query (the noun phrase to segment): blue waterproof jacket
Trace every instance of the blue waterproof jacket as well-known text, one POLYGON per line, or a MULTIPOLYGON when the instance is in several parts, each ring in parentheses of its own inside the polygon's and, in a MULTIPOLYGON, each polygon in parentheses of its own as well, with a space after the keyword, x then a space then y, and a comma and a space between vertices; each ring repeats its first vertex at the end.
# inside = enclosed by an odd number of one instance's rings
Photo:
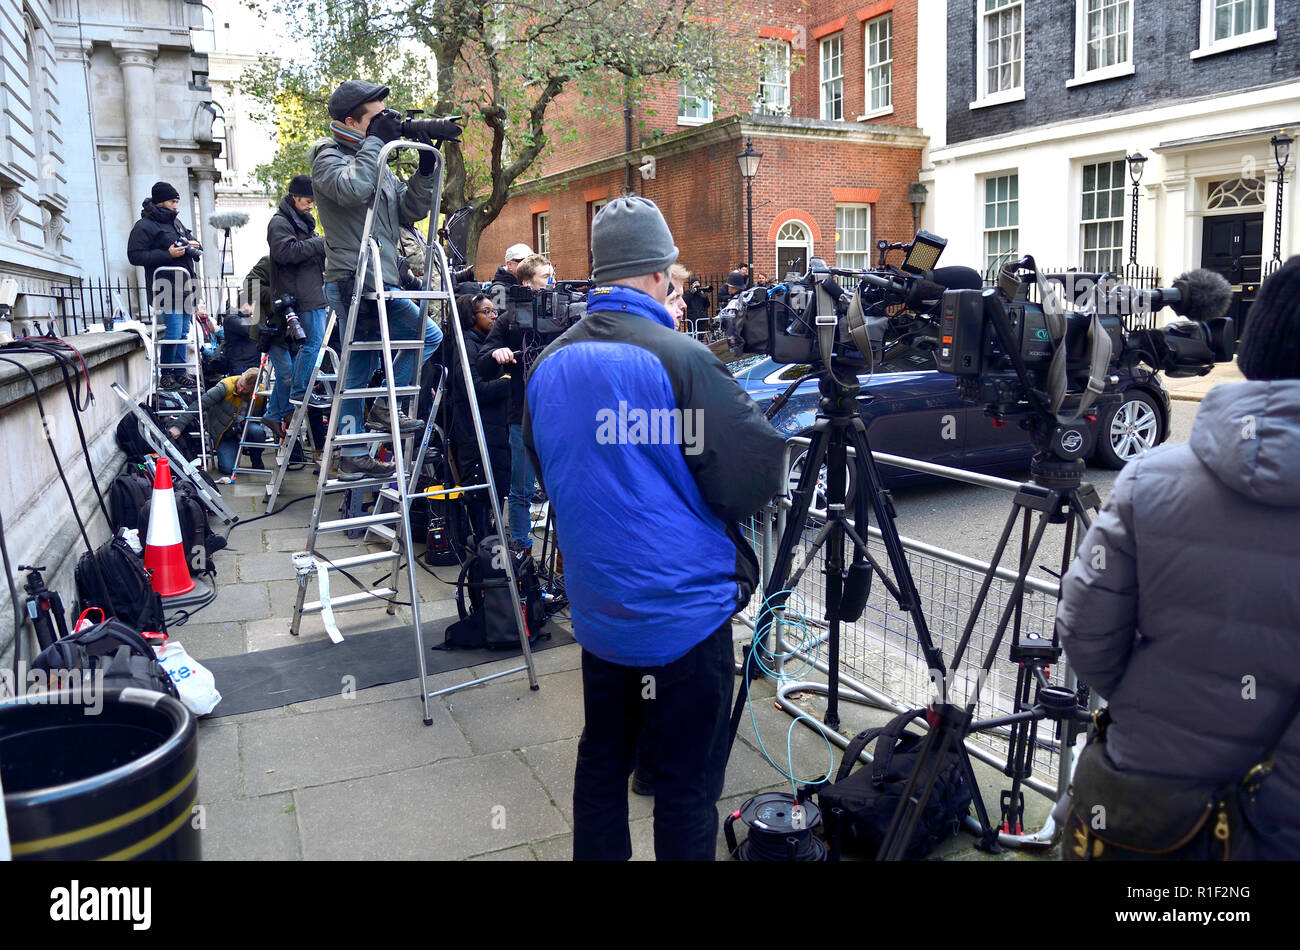
POLYGON ((744 606, 760 580, 757 561, 736 522, 750 516, 780 489, 783 440, 722 364, 705 346, 673 329, 670 314, 648 295, 630 287, 596 287, 589 293, 587 315, 547 348, 529 372, 523 426, 525 445, 555 510, 575 636, 585 649, 610 662, 628 666, 660 666, 683 656, 744 606))

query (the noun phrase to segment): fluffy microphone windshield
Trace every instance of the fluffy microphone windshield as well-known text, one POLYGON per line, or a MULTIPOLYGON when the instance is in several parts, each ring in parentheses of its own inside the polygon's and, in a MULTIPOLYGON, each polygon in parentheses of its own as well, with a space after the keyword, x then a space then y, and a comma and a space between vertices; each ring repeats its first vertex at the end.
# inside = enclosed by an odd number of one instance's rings
POLYGON ((1206 269, 1196 269, 1181 275, 1175 282, 1175 287, 1182 291, 1183 299, 1181 308, 1174 308, 1182 315, 1197 321, 1207 321, 1223 316, 1232 304, 1233 292, 1228 282, 1219 274, 1206 269))
POLYGON ((239 228, 248 223, 249 215, 242 212, 231 211, 227 212, 214 213, 208 221, 215 230, 231 230, 239 228))

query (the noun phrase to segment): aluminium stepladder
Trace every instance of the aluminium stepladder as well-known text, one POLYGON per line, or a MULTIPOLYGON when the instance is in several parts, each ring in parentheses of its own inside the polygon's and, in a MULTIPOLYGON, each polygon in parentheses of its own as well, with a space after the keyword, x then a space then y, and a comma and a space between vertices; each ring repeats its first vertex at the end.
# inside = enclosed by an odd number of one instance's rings
POLYGON ((167 457, 175 471, 181 473, 193 486, 204 505, 225 524, 233 524, 239 517, 225 505, 218 490, 211 485, 205 472, 199 469, 179 451, 174 442, 155 425, 153 421, 130 396, 120 384, 114 381, 109 386, 135 416, 143 438, 158 455, 167 457))
MULTIPOLYGON (((525 670, 532 690, 539 688, 520 598, 510 597, 525 664, 436 692, 429 692, 418 583, 410 525, 411 488, 419 477, 419 468, 407 466, 407 452, 399 429, 398 400, 418 394, 419 362, 416 367, 416 385, 398 387, 394 384, 393 350, 424 350, 424 334, 420 328, 412 339, 393 341, 389 334, 387 300, 404 299, 419 302, 422 329, 428 304, 437 304, 446 311, 452 310, 452 281, 445 253, 433 237, 439 216, 445 163, 440 151, 431 144, 400 140, 384 144, 377 159, 381 173, 389 154, 399 147, 433 153, 436 163, 423 290, 385 290, 379 246, 371 233, 382 189, 377 188, 366 213, 355 275, 355 290, 341 334, 340 359, 325 443, 319 462, 318 484, 304 550, 293 555, 298 587, 290 633, 297 636, 304 613, 321 613, 331 639, 342 640, 333 618, 333 608, 378 600, 392 605, 402 568, 406 569, 418 666, 424 725, 431 725, 430 698, 525 670), (351 445, 375 446, 390 443, 396 471, 388 476, 345 480, 328 476, 335 449, 351 445), (315 548, 319 533, 391 525, 394 536, 389 550, 331 559, 315 548), (320 516, 327 494, 369 488, 388 493, 395 510, 323 521, 320 516), (387 400, 389 432, 338 432, 343 401, 369 397, 387 400), (331 572, 389 562, 394 585, 330 597, 331 572), (384 375, 383 386, 346 388, 350 355, 366 351, 380 353, 384 375), (377 304, 379 341, 354 339, 362 294, 377 304), (306 602, 306 587, 313 573, 317 579, 319 600, 306 602), (436 265, 440 280, 439 290, 429 289, 436 265), (366 293, 367 271, 372 270, 374 291, 366 293)), ((454 332, 486 483, 447 489, 445 493, 487 490, 498 538, 506 536, 460 321, 454 317, 445 323, 454 332)), ((510 590, 518 591, 518 578, 502 541, 503 560, 510 590)))
MULTIPOLYGON (((339 357, 328 344, 336 324, 336 315, 330 310, 323 336, 302 400, 290 400, 294 407, 294 412, 277 455, 272 477, 266 488, 267 515, 274 512, 285 476, 291 464, 294 447, 301 443, 309 409, 311 408, 317 382, 323 384, 332 406, 334 401, 335 384, 339 377, 339 357), (324 367, 326 356, 329 360, 329 370, 324 367)), ((321 465, 326 455, 319 446, 313 446, 314 460, 321 465)))
POLYGON ((209 446, 204 420, 202 401, 205 392, 201 362, 202 340, 195 315, 192 293, 195 279, 188 269, 178 266, 166 266, 155 269, 150 290, 150 321, 152 345, 150 349, 151 375, 148 395, 150 407, 157 411, 158 406, 155 398, 164 370, 186 370, 195 380, 195 399, 197 406, 197 422, 201 467, 206 470, 215 458, 216 446, 209 446), (181 307, 187 327, 183 338, 175 340, 164 340, 166 328, 160 318, 177 306, 181 307), (193 362, 164 363, 162 359, 163 349, 168 346, 181 346, 184 355, 193 342, 193 362), (175 287, 178 282, 187 289, 179 302, 175 301, 175 287), (170 307, 163 303, 170 298, 170 307))
POLYGON ((266 442, 249 439, 250 424, 261 423, 265 429, 265 415, 259 416, 254 414, 258 399, 263 400, 263 413, 269 402, 269 397, 275 383, 273 366, 268 355, 263 352, 259 366, 259 371, 252 398, 242 424, 239 448, 232 474, 233 479, 242 474, 271 475, 273 470, 261 467, 247 466, 241 464, 246 454, 252 463, 252 451, 262 452, 265 459, 265 452, 274 452, 278 446, 278 442, 266 442))

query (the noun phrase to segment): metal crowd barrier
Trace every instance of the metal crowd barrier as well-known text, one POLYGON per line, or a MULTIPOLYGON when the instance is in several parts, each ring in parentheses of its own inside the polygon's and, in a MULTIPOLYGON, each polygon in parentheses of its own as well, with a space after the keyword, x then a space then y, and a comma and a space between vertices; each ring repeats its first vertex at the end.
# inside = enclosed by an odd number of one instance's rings
MULTIPOLYGON (((841 626, 839 698, 895 712, 925 706, 935 698, 931 677, 909 614, 899 608, 883 584, 876 582, 861 620, 841 626)), ((932 638, 947 662, 951 660, 988 566, 987 562, 903 536, 902 540, 932 638)), ((961 670, 948 672, 949 693, 955 703, 967 697, 1014 585, 1016 570, 1000 565, 979 616, 961 670)), ((1024 784, 1054 801, 1064 793, 1072 770, 1073 750, 1054 739, 1052 722, 1039 723, 1032 775, 1024 784)), ((1016 713, 1016 668, 1003 651, 982 687, 974 719, 989 719, 1016 713)), ((764 579, 768 577, 791 502, 787 493, 742 526, 761 563, 764 579)), ((1021 629, 1051 637, 1060 585, 1031 576, 1026 579, 1021 629)), ((1014 494, 1022 486, 1020 482, 873 451, 876 462, 1014 494)), ((819 550, 795 589, 807 604, 806 629, 821 631, 816 644, 825 644, 823 554, 819 550)), ((817 723, 818 717, 789 698, 796 693, 826 693, 826 683, 784 681, 778 688, 776 704, 844 749, 849 740, 817 723)), ((1006 764, 1007 728, 971 735, 966 742, 971 754, 1000 769, 1006 764)), ((1014 847, 1050 845, 1055 830, 1050 818, 1042 830, 1018 836, 1000 834, 1001 843, 1014 847)), ((879 529, 869 525, 868 547, 881 565, 889 564, 879 529)), ((1074 686, 1075 679, 1064 658, 1049 671, 1052 684, 1074 686)), ((803 649, 792 654, 822 673, 828 673, 827 662, 803 649)), ((752 625, 762 605, 763 591, 758 590, 741 616, 752 625)), ((799 646, 784 641, 782 623, 775 623, 773 651, 780 654, 799 646)), ((789 470, 790 458, 811 443, 806 437, 787 440, 785 470, 789 470)), ((811 541, 817 526, 805 526, 803 541, 811 541)))

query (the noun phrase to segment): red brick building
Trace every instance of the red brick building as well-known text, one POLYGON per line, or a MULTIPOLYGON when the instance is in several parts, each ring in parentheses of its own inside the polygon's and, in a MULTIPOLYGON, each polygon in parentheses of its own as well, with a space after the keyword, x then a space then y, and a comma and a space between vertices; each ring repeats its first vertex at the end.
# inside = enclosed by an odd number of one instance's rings
POLYGON ((862 6, 839 0, 776 3, 766 22, 750 24, 764 52, 754 68, 759 80, 759 102, 710 103, 679 84, 658 83, 631 110, 632 148, 621 102, 602 109, 562 97, 555 105, 557 119, 571 123, 578 133, 556 146, 537 167, 538 176, 516 186, 504 211, 480 238, 477 271, 485 279, 497 268, 506 247, 520 240, 548 254, 562 280, 589 274, 590 220, 602 203, 630 188, 661 206, 687 267, 699 274, 722 275, 747 256, 746 191, 736 158, 749 140, 763 157, 753 183, 754 267, 774 278, 793 264, 802 269, 811 253, 841 267, 867 264, 876 239, 905 240, 915 228, 908 186, 916 181, 925 139, 916 125, 916 0, 882 0, 862 6))

